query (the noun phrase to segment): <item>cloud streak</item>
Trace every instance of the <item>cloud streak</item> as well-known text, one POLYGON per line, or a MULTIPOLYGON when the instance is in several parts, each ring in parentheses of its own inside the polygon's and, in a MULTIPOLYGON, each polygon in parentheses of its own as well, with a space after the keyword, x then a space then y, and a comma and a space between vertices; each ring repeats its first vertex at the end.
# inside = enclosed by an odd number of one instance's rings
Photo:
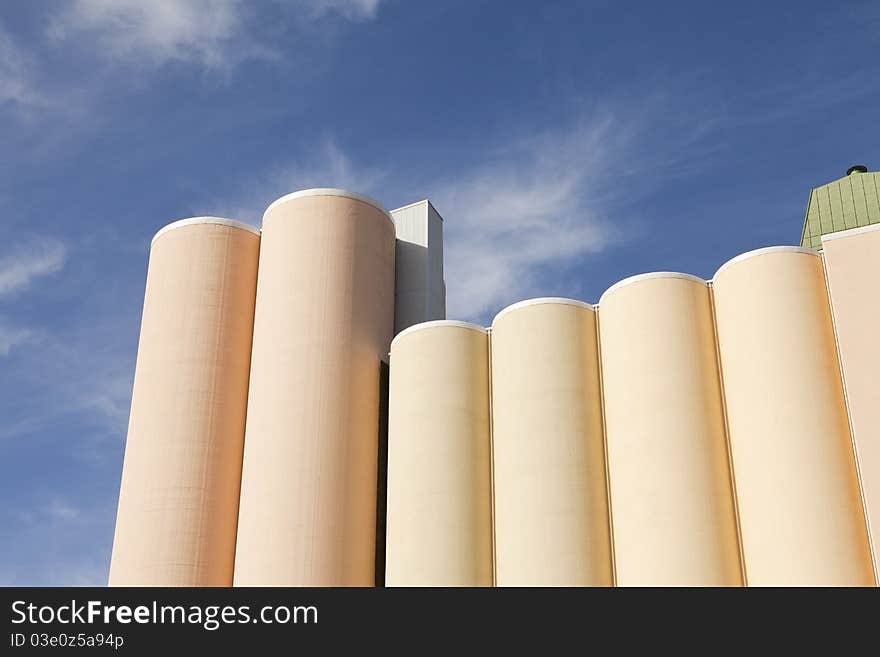
POLYGON ((45 105, 46 100, 33 81, 33 65, 26 51, 16 44, 16 43, 0 24, 0 106, 11 105, 20 109, 25 108, 39 107, 45 105))
POLYGON ((43 276, 57 272, 63 267, 66 257, 66 247, 62 242, 51 239, 45 239, 40 241, 20 246, 7 255, 0 257, 0 297, 13 294, 29 286, 34 279, 43 276))
MULTIPOLYGON (((130 395, 133 355, 131 329, 137 326, 132 311, 141 304, 125 298, 85 317, 68 308, 47 307, 49 313, 41 323, 46 326, 22 325, 23 318, 10 310, 0 317, 0 357, 6 357, 19 348, 27 360, 8 364, 0 377, 0 388, 15 381, 0 408, 7 421, 0 429, 0 438, 18 437, 74 417, 85 419, 102 436, 109 434, 118 438, 124 433, 130 395), (57 326, 49 326, 48 317, 65 313, 63 322, 57 326)), ((68 246, 57 239, 44 237, 24 242, 0 257, 0 301, 17 301, 20 294, 37 285, 38 280, 62 270, 67 262, 68 246)), ((67 281, 68 286, 91 285, 92 281, 78 281, 75 276, 67 281)))
POLYGON ((487 323, 502 306, 533 296, 578 294, 580 290, 561 287, 565 271, 584 259, 634 239, 640 231, 632 209, 641 196, 669 177, 692 175, 706 160, 699 144, 707 129, 701 122, 686 122, 687 130, 667 125, 669 134, 658 138, 656 127, 641 113, 597 111, 569 124, 486 150, 480 157, 441 172, 433 181, 413 180, 411 171, 370 167, 350 157, 333 139, 325 139, 319 147, 306 149, 316 155, 295 161, 259 177, 262 182, 241 185, 249 191, 237 201, 213 203, 193 210, 227 214, 258 224, 263 211, 272 200, 291 191, 311 187, 340 187, 379 198, 400 197, 400 190, 411 190, 409 200, 429 197, 444 217, 445 266, 448 317, 487 323), (608 163, 622 163, 613 169, 608 163))
POLYGON ((271 202, 290 192, 303 189, 321 187, 335 187, 367 194, 376 194, 388 177, 388 172, 382 169, 364 166, 354 161, 338 144, 334 138, 326 136, 315 147, 309 149, 309 156, 275 168, 241 186, 247 191, 235 197, 218 199, 192 209, 192 214, 217 214, 243 220, 259 226, 263 213, 271 202))
POLYGON ((6 355, 15 347, 28 344, 27 362, 12 364, 4 373, 11 380, 16 379, 18 387, 0 407, 0 414, 5 413, 7 420, 0 429, 0 439, 18 439, 37 431, 63 426, 66 421, 89 427, 90 444, 83 443, 83 456, 101 458, 108 442, 121 441, 125 433, 129 410, 135 352, 128 325, 111 316, 104 316, 89 330, 82 328, 73 330, 57 331, 7 328, 0 324, 0 356, 6 355))
POLYGON ((314 16, 319 17, 328 14, 336 13, 350 20, 368 20, 376 18, 381 0, 305 0, 304 4, 308 7, 314 16))
POLYGON ((51 7, 40 17, 45 26, 39 38, 26 43, 17 40, 7 31, 0 16, 0 109, 11 109, 26 120, 38 117, 42 111, 83 117, 102 90, 117 84, 116 74, 137 69, 137 77, 171 66, 184 67, 209 74, 214 79, 230 79, 236 68, 247 61, 260 60, 277 64, 290 63, 291 41, 297 45, 291 51, 305 57, 333 31, 330 26, 318 26, 334 18, 352 23, 362 23, 377 19, 381 0, 292 0, 261 8, 276 16, 269 25, 255 4, 243 0, 71 0, 51 7), (75 65, 89 65, 89 78, 78 75, 74 86, 67 77, 53 79, 46 63, 60 52, 75 65))
POLYGON ((195 63, 210 69, 221 68, 259 54, 261 50, 241 41, 246 32, 246 17, 242 0, 149 0, 75 0, 64 10, 55 15, 51 20, 48 35, 54 40, 60 42, 84 36, 94 39, 99 48, 107 52, 112 58, 143 61, 155 65, 160 65, 174 61, 195 63))
MULTIPOLYGON (((685 85, 670 85, 653 93, 645 89, 638 99, 617 96, 576 109, 568 120, 555 120, 539 131, 526 126, 505 131, 504 142, 490 138, 461 152, 461 158, 436 169, 396 166, 391 154, 379 166, 351 155, 345 146, 329 136, 316 146, 302 145, 304 156, 241 183, 243 193, 193 210, 237 217, 258 224, 267 204, 282 195, 302 188, 336 186, 373 196, 391 208, 387 198, 402 204, 429 197, 444 218, 445 272, 447 291, 447 317, 485 323, 505 305, 535 296, 580 296, 588 283, 569 277, 612 249, 627 247, 650 231, 646 224, 666 220, 662 217, 645 217, 645 199, 673 181, 687 180, 711 168, 722 154, 716 140, 720 119, 697 110, 704 105, 685 85)), ((420 144, 406 144, 397 162, 405 162, 408 149, 419 149, 420 144)))
POLYGON ((18 328, 4 325, 0 322, 0 356, 7 356, 14 347, 26 343, 32 339, 34 334, 32 330, 24 328, 18 328))
POLYGON ((92 502, 76 501, 71 495, 56 493, 46 496, 40 493, 28 497, 26 508, 8 509, 0 514, 0 519, 6 527, 14 526, 19 540, 5 546, 9 551, 0 562, 0 586, 106 586, 115 505, 109 501, 92 502), (93 544, 96 535, 101 536, 103 544, 97 549, 93 544))
MULTIPOLYGON (((272 59, 277 57, 275 50, 255 25, 253 7, 243 0, 149 0, 75 0, 67 8, 57 13, 49 22, 48 37, 57 43, 68 42, 84 36, 94 40, 113 60, 161 66, 173 62, 195 64, 207 70, 228 70, 248 59, 272 59)), ((294 22, 310 21, 333 14, 352 21, 366 21, 376 17, 381 0, 300 0, 289 6, 281 5, 281 11, 293 13, 294 22)))
POLYGON ((609 159, 623 156, 630 145, 630 134, 610 118, 598 118, 558 132, 540 135, 499 151, 452 179, 445 180, 431 195, 446 218, 446 267, 448 310, 449 316, 486 321, 487 314, 505 304, 542 293, 547 270, 557 270, 584 256, 600 252, 626 238, 625 229, 607 220, 608 206, 611 200, 608 177, 604 170, 609 159))

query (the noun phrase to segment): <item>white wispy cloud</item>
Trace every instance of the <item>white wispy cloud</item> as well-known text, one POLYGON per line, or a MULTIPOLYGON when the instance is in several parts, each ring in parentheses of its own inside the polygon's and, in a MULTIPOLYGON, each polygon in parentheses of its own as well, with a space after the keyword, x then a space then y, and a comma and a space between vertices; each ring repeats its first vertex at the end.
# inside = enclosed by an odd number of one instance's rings
MULTIPOLYGON (((65 265, 68 252, 67 244, 56 239, 43 237, 22 242, 0 257, 0 353, 0 357, 7 356, 15 349, 28 349, 26 361, 11 363, 0 371, 0 388, 7 386, 7 394, 0 404, 0 414, 5 420, 0 430, 0 439, 19 437, 73 417, 84 418, 96 431, 96 435, 122 438, 127 420, 140 300, 129 294, 113 289, 121 298, 104 306, 99 305, 85 318, 67 308, 63 310, 44 306, 43 318, 24 320, 16 306, 20 294, 30 287, 36 287, 38 279, 60 271, 65 265), (64 322, 51 322, 61 312, 65 313, 64 322)), ((94 292, 94 280, 67 276, 65 284, 83 296, 94 292)))
POLYGON ((149 0, 75 0, 51 19, 48 34, 58 42, 87 36, 111 58, 140 61, 159 65, 172 61, 193 62, 209 68, 220 68, 264 52, 242 39, 246 34, 246 4, 239 0, 149 0))
POLYGON ((59 497, 55 497, 46 505, 43 512, 51 519, 63 522, 68 522, 77 520, 81 514, 81 510, 63 498, 59 497))
POLYGON ((332 13, 336 13, 351 20, 364 20, 376 18, 381 0, 304 0, 304 4, 310 9, 313 15, 320 16, 332 13))
POLYGON ((49 109, 54 113, 84 115, 102 90, 116 84, 112 74, 121 66, 138 69, 139 75, 172 64, 186 65, 214 74, 228 76, 240 64, 248 60, 279 61, 291 57, 290 41, 300 44, 297 50, 307 51, 315 43, 306 37, 316 33, 318 19, 331 16, 358 23, 376 19, 381 0, 291 0, 274 5, 278 17, 269 31, 260 22, 262 8, 243 0, 71 0, 51 6, 43 21, 47 26, 42 39, 17 40, 8 30, 0 16, 0 108, 12 107, 19 116, 30 119, 49 109), (56 78, 50 85, 44 81, 54 73, 46 64, 47 52, 61 47, 75 61, 87 53, 102 65, 89 79, 78 79, 74 86, 56 78))
POLYGON ((192 210, 236 217, 258 224, 265 206, 280 195, 308 187, 340 187, 373 196, 387 205, 389 197, 402 203, 429 197, 444 217, 445 269, 448 317, 486 322, 504 305, 535 296, 576 296, 582 292, 580 284, 566 280, 567 274, 591 257, 640 237, 645 222, 638 209, 643 197, 674 178, 688 178, 711 166, 717 155, 712 146, 713 119, 670 107, 671 93, 645 94, 636 103, 629 99, 608 102, 537 132, 520 131, 520 136, 464 153, 461 159, 440 167, 434 175, 397 166, 385 158, 380 165, 355 158, 332 138, 326 138, 316 147, 303 150, 311 154, 241 183, 245 193, 192 210))
POLYGON ((309 149, 309 155, 262 173, 258 178, 245 181, 242 186, 245 191, 231 198, 220 198, 212 200, 206 205, 191 208, 193 214, 216 214, 247 221, 256 225, 260 225, 263 212, 270 203, 281 196, 296 190, 319 187, 332 187, 345 189, 365 194, 375 194, 388 176, 388 172, 375 166, 365 165, 354 161, 338 144, 334 138, 327 136, 320 140, 314 148, 309 149))
POLYGON ((0 322, 0 356, 7 356, 14 347, 29 342, 34 336, 34 331, 30 329, 17 327, 7 326, 0 322))
POLYGON ((605 249, 627 237, 621 222, 607 221, 607 209, 616 197, 608 170, 608 161, 619 161, 628 156, 636 137, 632 127, 605 115, 562 129, 531 137, 493 151, 475 162, 459 165, 432 181, 413 181, 411 171, 385 169, 353 159, 333 138, 325 138, 317 147, 308 149, 311 155, 259 176, 261 182, 245 181, 243 196, 192 209, 198 212, 212 212, 244 219, 258 225, 264 208, 279 195, 310 187, 339 187, 379 198, 391 195, 400 198, 402 190, 411 190, 411 200, 430 197, 445 218, 445 266, 449 317, 484 321, 487 312, 502 304, 531 296, 541 290, 544 270, 568 266, 577 259, 605 249))
POLYGON ((312 155, 306 159, 292 164, 277 171, 273 177, 275 186, 283 193, 287 190, 314 187, 336 187, 355 190, 364 190, 366 194, 376 189, 387 175, 385 171, 375 167, 358 165, 338 144, 334 138, 325 137, 318 145, 312 155))
MULTIPOLYGON (((125 435, 130 408, 135 350, 114 345, 107 353, 101 355, 96 371, 82 377, 82 385, 77 388, 69 386, 65 394, 69 404, 65 411, 88 414, 101 428, 116 440, 122 439, 125 435)), ((94 346, 87 342, 76 346, 70 357, 71 366, 69 371, 72 375, 78 362, 84 368, 89 358, 89 348, 94 346)))
POLYGON ((0 296, 11 294, 27 287, 35 278, 59 271, 63 267, 66 257, 66 247, 62 242, 52 239, 44 239, 18 246, 9 253, 0 257, 0 296))
MULTIPOLYGON (((145 63, 159 66, 172 62, 192 63, 210 70, 227 69, 245 60, 277 57, 276 51, 268 42, 265 32, 259 30, 254 19, 255 6, 242 0, 74 0, 69 6, 54 15, 49 24, 48 35, 57 42, 68 41, 86 36, 91 39, 111 58, 118 61, 145 63)), ((292 26, 333 13, 353 21, 370 20, 376 16, 381 0, 299 0, 278 5, 292 26)))
MULTIPOLYGON (((124 438, 129 411, 137 335, 131 336, 131 328, 137 322, 113 316, 103 316, 96 320, 94 326, 60 330, 34 329, 12 330, 9 349, 27 342, 31 344, 26 363, 19 363, 5 371, 0 383, 6 378, 17 381, 18 389, 11 391, 0 407, 0 414, 5 414, 5 421, 0 428, 0 439, 16 439, 72 421, 88 428, 89 442, 83 441, 82 457, 101 458, 108 441, 120 441, 124 438)), ((3 331, 0 325, 0 355, 3 355, 3 331)), ((127 312, 136 312, 133 305, 127 312)))
POLYGON ((15 531, 15 535, 3 536, 3 550, 0 554, 0 586, 105 586, 107 582, 108 564, 115 507, 114 500, 88 501, 81 498, 78 491, 56 491, 48 496, 36 493, 21 506, 0 512, 0 520, 7 531, 15 531))
POLYGON ((633 138, 631 128, 608 117, 587 120, 573 127, 540 135, 497 151, 469 169, 441 182, 430 195, 445 218, 447 305, 448 316, 485 320, 487 313, 507 303, 540 294, 544 270, 565 267, 580 258, 602 251, 626 237, 621 225, 610 222, 606 212, 615 195, 608 173, 608 162, 625 159, 633 138))
POLYGON ((8 104, 24 109, 46 105, 46 100, 35 81, 32 61, 26 50, 16 43, 8 32, 0 24, 0 106, 8 104))

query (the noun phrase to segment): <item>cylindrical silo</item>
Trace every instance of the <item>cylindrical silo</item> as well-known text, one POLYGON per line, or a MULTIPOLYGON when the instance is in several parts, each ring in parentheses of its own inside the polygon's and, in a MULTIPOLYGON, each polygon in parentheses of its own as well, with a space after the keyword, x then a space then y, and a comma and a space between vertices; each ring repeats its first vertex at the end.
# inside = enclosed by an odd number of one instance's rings
POLYGON ((713 282, 719 343, 747 583, 751 585, 872 585, 872 568, 821 258, 815 251, 796 247, 778 247, 750 252, 728 262, 719 269, 713 282))
POLYGON ((880 280, 880 224, 822 235, 823 259, 825 265, 846 396, 866 513, 874 556, 875 578, 880 572, 880 386, 877 381, 880 369, 880 305, 877 301, 877 285, 880 280))
POLYGON ((395 232, 390 215, 375 201, 343 190, 315 189, 293 193, 272 203, 264 214, 258 283, 235 575, 235 585, 316 586, 369 586, 374 584, 377 470, 381 370, 387 357, 393 326, 395 232))
POLYGON ((173 222, 157 233, 152 242, 109 581, 114 586, 230 586, 232 582, 258 259, 260 246, 259 230, 249 225, 225 219, 202 217, 173 222))
POLYGON ((520 302, 501 311, 493 321, 491 338, 496 584, 500 586, 609 586, 613 583, 605 467, 605 457, 595 311, 589 304, 568 299, 542 298, 520 302))
POLYGON ((419 324, 402 331, 392 342, 390 378, 386 556, 386 583, 390 586, 489 586, 493 585, 488 335, 485 329, 472 324, 442 320, 419 324))
POLYGON ((742 586, 742 576, 710 296, 706 281, 684 274, 661 272, 632 277, 609 288, 599 302, 599 323, 609 480, 617 581, 622 586, 637 585, 742 586))

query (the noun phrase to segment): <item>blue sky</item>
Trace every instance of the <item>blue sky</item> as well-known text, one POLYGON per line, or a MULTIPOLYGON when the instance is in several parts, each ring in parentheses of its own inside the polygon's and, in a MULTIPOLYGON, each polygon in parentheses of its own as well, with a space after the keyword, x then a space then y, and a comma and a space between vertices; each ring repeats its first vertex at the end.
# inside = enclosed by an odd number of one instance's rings
POLYGON ((880 5, 876 2, 532 2, 464 0, 150 0, 34 0, 0 3, 0 496, 0 585, 106 584, 150 237, 162 225, 182 217, 212 213, 258 223, 264 206, 286 192, 305 187, 338 186, 375 196, 390 209, 428 196, 445 218, 449 317, 486 322, 504 305, 531 296, 569 296, 595 302, 608 285, 631 274, 672 269, 709 277, 724 260, 749 249, 798 242, 809 188, 841 176, 851 163, 880 167, 880 5))

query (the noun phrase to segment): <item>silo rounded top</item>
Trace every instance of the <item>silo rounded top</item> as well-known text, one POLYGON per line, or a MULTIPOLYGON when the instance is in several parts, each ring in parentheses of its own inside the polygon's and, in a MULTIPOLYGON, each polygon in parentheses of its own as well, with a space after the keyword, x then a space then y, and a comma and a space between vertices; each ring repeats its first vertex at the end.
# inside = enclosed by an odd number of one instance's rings
POLYGON ((682 279, 698 283, 704 285, 708 284, 706 280, 694 275, 680 272, 662 271, 658 272, 652 272, 640 274, 628 277, 612 285, 604 292, 600 298, 599 305, 601 306, 602 300, 615 291, 623 287, 631 285, 645 280, 658 279, 682 279))
POLYGON ((352 199, 364 203, 373 207, 385 215, 389 221, 393 224, 393 220, 390 214, 384 206, 376 200, 364 195, 337 188, 312 188, 293 192, 278 198, 269 205, 263 215, 263 222, 272 209, 283 204, 297 199, 311 197, 338 197, 352 199))
POLYGON ((434 320, 413 325, 403 330, 395 336, 391 343, 392 349, 395 342, 404 336, 425 329, 446 327, 459 328, 476 331, 484 334, 488 333, 488 329, 482 326, 468 322, 456 320, 434 320))
POLYGON ((746 252, 735 257, 722 264, 715 273, 713 280, 717 278, 723 271, 733 265, 748 259, 763 255, 778 253, 789 253, 802 254, 820 257, 817 251, 809 248, 794 246, 773 246, 769 247, 761 248, 746 252))
POLYGON ((586 302, 569 298, 559 297, 540 297, 517 302, 505 307, 497 313, 492 322, 493 326, 501 317, 509 313, 526 307, 545 304, 566 305, 579 307, 594 311, 595 309, 593 305, 586 302))
POLYGON ((194 225, 209 224, 226 226, 243 230, 259 235, 260 229, 247 223, 231 219, 209 216, 194 217, 188 218, 175 221, 166 225, 156 232, 151 241, 151 247, 159 237, 175 229, 194 225))

